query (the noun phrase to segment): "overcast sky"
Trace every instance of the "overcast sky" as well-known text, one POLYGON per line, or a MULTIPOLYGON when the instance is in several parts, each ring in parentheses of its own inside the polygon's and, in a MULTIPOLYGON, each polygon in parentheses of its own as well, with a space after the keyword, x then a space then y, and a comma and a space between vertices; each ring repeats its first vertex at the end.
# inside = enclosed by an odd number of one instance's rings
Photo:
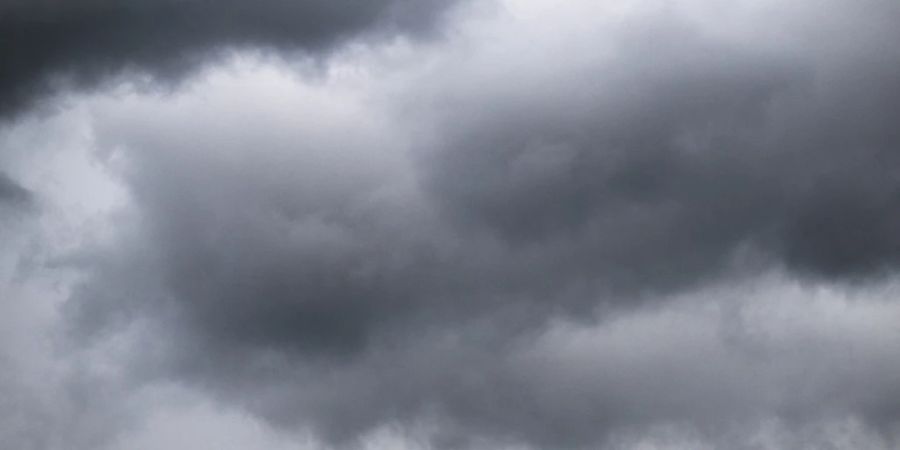
POLYGON ((290 449, 295 450, 779 449, 888 450, 900 447, 900 44, 900 4, 895 0, 128 0, 0 0, 0 448, 30 450, 290 449))

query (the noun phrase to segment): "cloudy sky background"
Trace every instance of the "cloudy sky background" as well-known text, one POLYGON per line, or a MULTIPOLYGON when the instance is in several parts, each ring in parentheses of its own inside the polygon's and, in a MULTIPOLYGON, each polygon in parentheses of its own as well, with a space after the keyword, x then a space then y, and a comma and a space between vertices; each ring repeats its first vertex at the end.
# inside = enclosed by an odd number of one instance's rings
POLYGON ((370 1, 6 0, 0 8, 0 447, 20 449, 746 449, 892 449, 900 445, 900 72, 900 5, 892 0, 607 0, 370 1))

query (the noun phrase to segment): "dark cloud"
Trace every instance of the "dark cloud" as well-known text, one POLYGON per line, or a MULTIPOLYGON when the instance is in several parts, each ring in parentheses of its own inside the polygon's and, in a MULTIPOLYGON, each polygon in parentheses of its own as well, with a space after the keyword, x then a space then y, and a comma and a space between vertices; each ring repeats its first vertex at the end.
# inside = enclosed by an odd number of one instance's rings
POLYGON ((486 92, 491 113, 479 113, 480 104, 450 101, 441 140, 424 159, 425 183, 448 212, 446 217, 515 246, 536 245, 563 251, 560 272, 603 280, 609 287, 627 289, 668 289, 725 269, 735 249, 781 215, 779 175, 771 165, 780 150, 761 145, 757 140, 766 130, 766 110, 774 100, 805 80, 804 67, 777 55, 758 54, 704 39, 692 32, 665 23, 651 34, 625 40, 610 72, 593 79, 569 80, 564 73, 537 83, 566 85, 553 96, 497 98, 486 92), (651 48, 654 59, 646 58, 651 48))
POLYGON ((14 204, 21 205, 28 202, 31 198, 31 193, 26 189, 21 186, 2 172, 0 172, 0 205, 5 205, 14 204))
POLYGON ((79 0, 67 2, 43 0, 34 2, 8 1, 0 5, 0 56, 4 69, 0 74, 0 114, 7 114, 29 104, 38 96, 61 87, 89 87, 124 71, 152 75, 158 82, 175 79, 201 63, 233 47, 250 47, 318 53, 360 34, 391 34, 397 32, 424 32, 430 29, 440 11, 452 2, 393 0, 380 1, 270 0, 251 2, 237 0, 217 1, 195 0, 142 0, 123 2, 112 0, 79 0))
POLYGON ((651 288, 689 283, 726 265, 736 250, 749 245, 800 272, 833 279, 885 272, 897 265, 897 241, 889 230, 897 229, 899 135, 885 117, 896 117, 895 99, 900 91, 896 56, 877 61, 845 55, 853 69, 837 68, 809 53, 750 51, 708 39, 689 29, 661 23, 645 37, 623 39, 615 65, 596 79, 571 79, 569 73, 538 81, 538 92, 553 92, 546 96, 508 96, 487 91, 476 103, 456 94, 437 94, 446 110, 439 112, 443 134, 422 164, 430 190, 448 211, 447 217, 515 245, 546 245, 576 241, 571 255, 583 255, 574 264, 593 267, 591 276, 609 277, 610 285, 651 288), (842 80, 845 69, 867 73, 842 80), (829 85, 815 86, 816 76, 829 85))
MULTIPOLYGON (((132 197, 135 223, 122 231, 122 243, 86 258, 89 275, 65 306, 74 331, 89 336, 114 325, 148 322, 147 351, 128 361, 136 377, 186 380, 291 430, 308 426, 337 446, 381 425, 436 421, 435 442, 449 448, 475 447, 480 438, 550 448, 590 448, 612 442, 621 432, 672 423, 728 443, 728 431, 771 420, 800 423, 849 418, 867 429, 892 429, 898 421, 896 368, 883 351, 894 336, 867 335, 857 326, 875 315, 844 323, 861 342, 844 343, 830 332, 780 324, 796 334, 766 340, 717 316, 670 313, 672 297, 703 294, 714 286, 732 286, 734 295, 744 295, 739 281, 767 271, 843 289, 847 280, 863 285, 897 270, 900 136, 896 129, 900 53, 872 51, 899 37, 892 24, 874 20, 897 11, 878 2, 830 3, 824 14, 835 19, 804 31, 814 6, 786 22, 794 32, 780 46, 766 45, 765 31, 726 37, 675 13, 629 16, 624 25, 608 29, 596 25, 531 60, 520 28, 499 52, 445 43, 419 51, 444 51, 447 55, 404 74, 401 88, 373 83, 361 99, 326 81, 312 91, 273 80, 227 83, 157 102, 97 107, 98 144, 124 164, 120 174, 132 197), (600 320, 599 337, 586 337, 572 349, 564 328, 600 320), (281 90, 268 97, 248 88, 281 90)), ((244 42, 280 43, 292 35, 265 21, 247 27, 244 42)), ((174 62, 190 53, 164 51, 163 41, 149 40, 148 60, 174 62)), ((178 42, 232 42, 214 25, 198 40, 176 34, 178 42)), ((729 297, 717 290, 712 305, 724 309, 729 297)), ((380 17, 381 8, 345 19, 380 17)))

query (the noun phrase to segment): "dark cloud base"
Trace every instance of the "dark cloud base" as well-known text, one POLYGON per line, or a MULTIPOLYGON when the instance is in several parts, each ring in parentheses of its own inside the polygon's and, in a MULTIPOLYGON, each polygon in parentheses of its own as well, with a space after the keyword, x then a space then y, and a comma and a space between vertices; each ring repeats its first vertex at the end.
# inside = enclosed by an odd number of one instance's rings
MULTIPOLYGON (((863 287, 894 277, 900 258, 900 138, 896 125, 900 100, 900 53, 883 50, 885 41, 900 42, 898 31, 873 18, 898 11, 875 1, 828 3, 841 26, 814 25, 781 48, 726 39, 676 14, 639 16, 607 37, 615 50, 611 59, 591 59, 592 42, 572 41, 570 54, 545 56, 549 61, 478 60, 478 52, 444 60, 406 80, 408 93, 377 97, 359 114, 328 112, 329 101, 311 106, 310 121, 280 122, 259 105, 237 104, 191 111, 190 99, 98 125, 101 144, 124 155, 128 165, 121 173, 138 219, 115 247, 96 250, 83 269, 90 275, 65 306, 68 323, 82 344, 117 327, 141 322, 153 351, 127 362, 136 379, 185 381, 290 430, 308 427, 338 447, 381 425, 435 419, 437 447, 467 449, 483 438, 547 448, 612 447, 617 432, 676 422, 735 449, 728 432, 770 418, 800 424, 849 416, 888 436, 898 424, 897 384, 878 363, 848 371, 811 370, 819 379, 797 382, 804 364, 852 365, 854 359, 812 352, 798 361, 773 352, 770 366, 724 344, 722 349, 690 333, 707 329, 702 322, 636 324, 624 350, 595 345, 601 359, 567 359, 563 351, 528 352, 560 324, 593 324, 643 311, 667 317, 672 298, 699 293, 773 271, 803 283, 863 287), (658 324, 672 345, 647 358, 639 344, 658 324), (819 41, 817 32, 855 31, 830 41, 819 41), (787 390, 773 395, 755 376, 787 390), (248 153, 247 142, 266 151, 248 153)), ((17 68, 0 81, 5 110, 16 111, 58 73, 88 85, 131 65, 171 78, 223 46, 322 49, 354 33, 408 26, 402 3, 271 2, 225 2, 215 9, 198 2, 136 3, 127 9, 96 1, 81 8, 14 7, 0 22, 0 33, 28 43, 7 54, 17 68), (176 17, 158 29, 158 17, 176 17)), ((436 13, 423 6, 414 23, 429 23, 436 13)), ((785 344, 803 354, 802 336, 785 344)), ((17 191, 0 181, 0 199, 17 191)))
POLYGON ((0 171, 0 204, 8 204, 21 205, 28 202, 30 200, 31 196, 30 192, 21 186, 5 174, 0 171))
POLYGON ((4 69, 0 74, 0 114, 8 116, 58 89, 92 87, 124 71, 148 74, 157 82, 175 81, 192 69, 234 47, 273 49, 311 54, 322 54, 339 44, 359 35, 393 34, 399 32, 426 32, 431 29, 440 11, 453 2, 395 0, 360 2, 355 1, 283 0, 244 1, 166 0, 142 0, 123 2, 111 0, 79 0, 64 2, 38 0, 33 2, 6 2, 0 5, 0 56, 4 69))

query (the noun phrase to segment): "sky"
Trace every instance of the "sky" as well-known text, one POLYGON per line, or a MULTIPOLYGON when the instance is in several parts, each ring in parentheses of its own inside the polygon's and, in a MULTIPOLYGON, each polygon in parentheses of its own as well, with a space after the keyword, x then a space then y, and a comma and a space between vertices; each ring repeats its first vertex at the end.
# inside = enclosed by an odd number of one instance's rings
POLYGON ((893 0, 319 0, 0 0, 0 447, 27 450, 285 449, 296 450, 780 449, 887 450, 900 446, 900 28, 900 4, 893 0))

